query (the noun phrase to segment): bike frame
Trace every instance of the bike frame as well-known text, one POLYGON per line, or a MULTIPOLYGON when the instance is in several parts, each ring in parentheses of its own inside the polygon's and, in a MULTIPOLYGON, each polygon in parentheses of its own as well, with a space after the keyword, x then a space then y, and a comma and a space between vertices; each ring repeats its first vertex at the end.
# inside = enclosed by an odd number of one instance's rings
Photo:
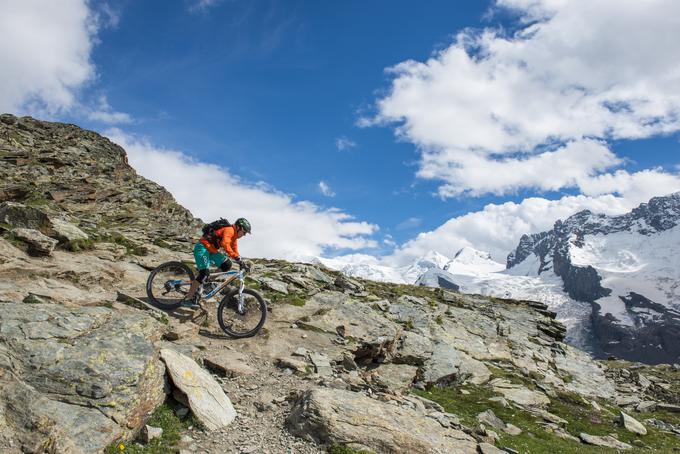
POLYGON ((245 286, 244 277, 245 279, 245 273, 241 270, 237 271, 231 271, 216 273, 211 274, 210 281, 214 281, 219 280, 223 276, 227 276, 229 277, 220 283, 217 287, 207 294, 200 295, 205 299, 211 298, 219 292, 238 278, 240 280, 239 291, 239 295, 241 295, 245 286))
MULTIPOLYGON (((223 276, 227 277, 209 293, 205 294, 201 293, 200 296, 201 299, 208 299, 214 296, 237 279, 239 279, 239 283, 237 299, 238 304, 237 311, 242 315, 244 311, 243 291, 245 287, 245 273, 242 269, 238 271, 232 271, 213 273, 209 276, 209 281, 220 281, 223 276)), ((191 281, 171 281, 166 282, 166 289, 168 285, 177 287, 191 285, 191 281)))

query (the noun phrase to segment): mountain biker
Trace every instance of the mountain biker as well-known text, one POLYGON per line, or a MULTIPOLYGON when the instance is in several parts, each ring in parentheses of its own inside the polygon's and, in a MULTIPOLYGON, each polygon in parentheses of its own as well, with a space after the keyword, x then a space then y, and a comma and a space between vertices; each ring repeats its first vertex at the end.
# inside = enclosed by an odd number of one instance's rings
POLYGON ((188 292, 181 305, 194 309, 199 307, 201 288, 211 274, 209 269, 211 263, 218 267, 223 272, 229 271, 232 266, 231 258, 243 269, 249 270, 250 266, 241 258, 238 249, 238 239, 251 232, 251 224, 244 218, 239 218, 231 225, 215 230, 209 239, 203 235, 194 248, 194 256, 197 268, 199 272, 197 277, 192 283, 188 292), (224 250, 227 256, 219 252, 220 248, 224 250))

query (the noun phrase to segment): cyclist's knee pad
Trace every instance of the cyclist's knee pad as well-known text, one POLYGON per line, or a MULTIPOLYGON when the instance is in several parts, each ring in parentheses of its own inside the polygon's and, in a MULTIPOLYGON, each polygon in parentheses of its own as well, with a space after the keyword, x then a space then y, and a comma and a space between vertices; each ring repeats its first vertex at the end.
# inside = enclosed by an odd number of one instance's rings
POLYGON ((232 264, 231 260, 227 259, 220 265, 220 269, 222 272, 226 272, 230 270, 232 266, 232 264))
POLYGON ((198 282, 202 284, 206 281, 210 274, 210 273, 209 269, 201 269, 198 274, 197 279, 198 282))

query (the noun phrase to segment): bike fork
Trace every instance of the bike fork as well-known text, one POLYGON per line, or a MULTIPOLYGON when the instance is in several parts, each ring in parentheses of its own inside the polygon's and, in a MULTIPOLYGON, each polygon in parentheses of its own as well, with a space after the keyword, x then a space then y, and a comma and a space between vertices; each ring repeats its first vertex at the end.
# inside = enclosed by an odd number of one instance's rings
POLYGON ((240 282, 239 289, 237 299, 238 304, 237 305, 237 311, 239 314, 243 314, 245 307, 244 309, 243 291, 245 287, 244 281, 241 277, 240 282))

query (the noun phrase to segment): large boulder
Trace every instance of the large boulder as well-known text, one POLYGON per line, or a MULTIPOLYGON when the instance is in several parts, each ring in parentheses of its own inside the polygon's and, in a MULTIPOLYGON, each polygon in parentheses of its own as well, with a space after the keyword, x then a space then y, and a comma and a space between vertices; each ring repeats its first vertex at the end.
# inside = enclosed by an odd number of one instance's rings
POLYGON ((161 350, 161 356, 166 365, 170 376, 175 386, 185 395, 190 408, 194 414, 205 426, 209 430, 215 430, 229 425, 236 418, 236 412, 230 400, 216 381, 207 371, 203 369, 192 359, 174 350, 165 348, 161 350))
POLYGON ((401 454, 422 453, 454 453, 467 454, 477 453, 477 444, 473 438, 459 430, 444 427, 437 421, 411 408, 392 405, 369 398, 362 394, 333 389, 311 389, 300 396, 287 420, 287 426, 292 433, 324 445, 339 444, 354 449, 364 449, 379 453, 401 454))
POLYGON ((42 255, 47 256, 51 255, 58 242, 58 241, 51 238, 41 233, 39 230, 23 228, 17 228, 11 231, 15 237, 28 245, 28 251, 30 255, 40 256, 42 255))
POLYGON ((481 362, 474 359, 465 353, 457 350, 449 344, 441 342, 435 345, 433 351, 432 355, 425 363, 422 369, 422 378, 425 383, 429 385, 446 386, 450 384, 459 384, 467 381, 474 384, 481 384, 489 380, 491 373, 487 367, 481 362))
POLYGON ((330 301, 329 307, 323 307, 313 315, 297 322, 301 327, 334 335, 341 332, 344 338, 352 340, 355 347, 355 359, 361 363, 383 362, 392 358, 396 350, 403 331, 400 326, 384 317, 379 312, 367 305, 344 299, 339 306, 335 299, 336 292, 325 292, 313 298, 317 302, 330 301))
POLYGON ((88 240, 88 235, 76 226, 64 220, 57 218, 53 218, 51 221, 51 228, 54 237, 65 243, 71 243, 88 240))
POLYGON ((50 228, 51 223, 46 213, 39 209, 19 203, 9 201, 0 203, 0 224, 4 224, 14 228, 19 228, 32 229, 44 231, 50 228))
POLYGON ((1 303, 0 308, 0 414, 6 422, 4 429, 28 452, 41 452, 46 446, 54 446, 54 453, 81 453, 99 452, 112 442, 138 430, 149 415, 164 399, 165 368, 158 359, 154 344, 162 335, 163 325, 137 311, 121 312, 102 307, 67 307, 57 304, 1 303))

